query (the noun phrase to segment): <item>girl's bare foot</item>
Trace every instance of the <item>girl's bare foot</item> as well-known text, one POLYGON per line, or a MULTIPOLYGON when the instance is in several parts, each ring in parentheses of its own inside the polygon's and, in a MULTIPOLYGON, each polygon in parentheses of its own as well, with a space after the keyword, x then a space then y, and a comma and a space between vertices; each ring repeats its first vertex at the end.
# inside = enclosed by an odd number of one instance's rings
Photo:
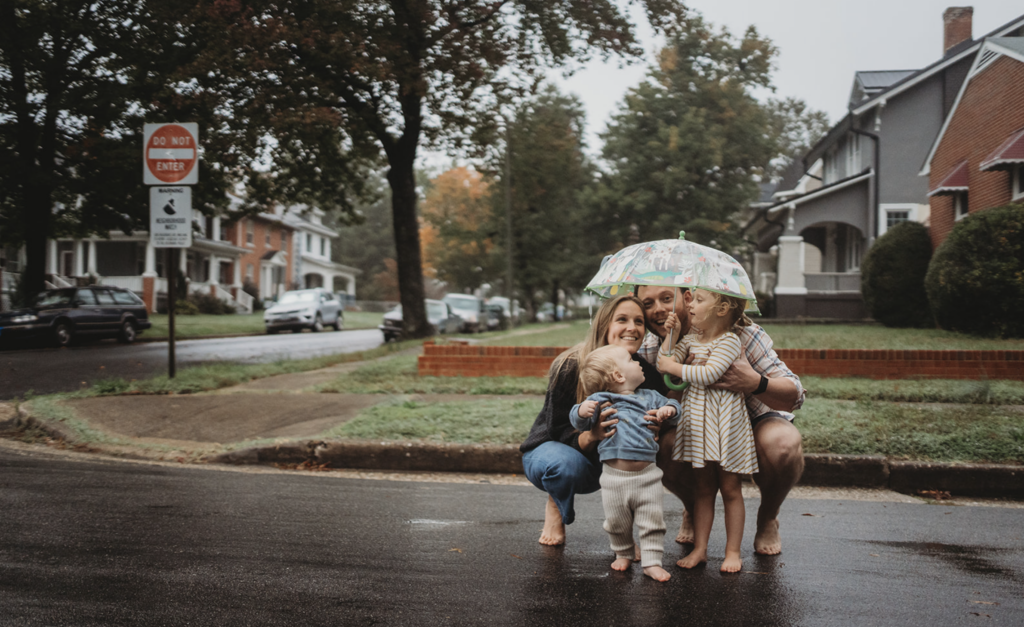
POLYGON ((657 581, 662 582, 668 581, 672 576, 660 566, 650 566, 643 569, 646 576, 648 576, 657 581))
POLYGON ((779 524, 777 518, 762 523, 759 521, 754 540, 754 545, 755 553, 765 555, 776 555, 781 553, 781 540, 779 532, 779 524))
POLYGON ((611 565, 611 569, 618 571, 626 571, 630 566, 633 561, 628 558, 617 558, 611 565))
POLYGON ((677 566, 686 569, 690 569, 707 562, 707 557, 706 550, 701 550, 695 549, 685 557, 677 561, 677 566))
POLYGON ((684 510, 683 516, 680 528, 675 541, 681 544, 693 544, 694 540, 694 531, 691 517, 688 511, 684 510))
POLYGON ((724 561, 721 566, 720 571, 724 573, 732 573, 739 572, 742 567, 742 560, 740 556, 727 553, 724 561))
POLYGON ((565 529, 561 515, 554 500, 549 496, 545 511, 545 521, 539 541, 539 543, 550 546, 556 546, 564 544, 565 540, 565 529))

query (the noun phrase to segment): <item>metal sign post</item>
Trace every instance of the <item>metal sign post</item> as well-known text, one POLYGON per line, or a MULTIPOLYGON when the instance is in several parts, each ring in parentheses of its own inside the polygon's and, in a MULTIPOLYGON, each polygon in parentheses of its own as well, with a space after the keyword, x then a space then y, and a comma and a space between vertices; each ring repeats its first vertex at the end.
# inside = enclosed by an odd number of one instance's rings
POLYGON ((198 183, 198 123, 146 124, 144 130, 144 184, 150 185, 150 243, 155 248, 166 248, 165 271, 167 282, 168 332, 168 377, 176 377, 176 341, 175 316, 177 296, 176 281, 180 260, 180 249, 192 247, 192 202, 191 185, 198 183))

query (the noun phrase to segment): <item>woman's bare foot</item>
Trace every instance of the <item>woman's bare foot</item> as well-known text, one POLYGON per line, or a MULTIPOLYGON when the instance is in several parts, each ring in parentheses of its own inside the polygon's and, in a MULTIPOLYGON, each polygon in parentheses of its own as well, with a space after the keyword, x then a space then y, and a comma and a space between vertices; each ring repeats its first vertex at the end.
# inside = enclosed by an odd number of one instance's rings
POLYGON ((721 566, 720 571, 724 573, 732 573, 739 572, 742 568, 742 558, 738 555, 730 555, 728 552, 721 566))
POLYGON ((657 581, 662 582, 668 581, 672 576, 660 566, 650 566, 643 569, 645 575, 657 581))
POLYGON ((688 511, 684 510, 683 516, 680 528, 675 541, 681 544, 693 544, 694 540, 694 531, 691 517, 688 511))
POLYGON ((549 496, 545 511, 545 521, 539 541, 539 543, 550 546, 556 546, 564 544, 565 540, 565 529, 561 515, 554 500, 549 496))
POLYGON ((677 566, 686 569, 690 569, 707 562, 707 557, 706 550, 699 550, 695 549, 685 557, 677 561, 677 566))
POLYGON ((628 558, 617 558, 611 565, 611 569, 618 571, 627 571, 633 561, 628 558))
POLYGON ((781 540, 779 532, 779 524, 777 519, 772 519, 763 523, 759 522, 754 541, 754 545, 755 553, 765 555, 776 555, 781 553, 781 540))

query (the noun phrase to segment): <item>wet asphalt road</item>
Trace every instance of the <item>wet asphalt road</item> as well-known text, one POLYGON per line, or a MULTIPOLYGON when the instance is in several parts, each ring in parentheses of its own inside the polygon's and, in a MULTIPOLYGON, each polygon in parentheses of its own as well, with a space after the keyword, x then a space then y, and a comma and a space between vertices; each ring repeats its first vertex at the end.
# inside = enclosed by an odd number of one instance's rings
MULTIPOLYGON (((106 378, 144 378, 168 372, 168 342, 146 342, 123 346, 112 340, 103 340, 65 348, 15 348, 0 351, 0 401, 23 395, 28 390, 41 394, 76 390, 106 378)), ((205 362, 266 363, 284 359, 299 359, 375 348, 383 343, 383 337, 379 330, 353 330, 337 332, 329 331, 318 333, 305 332, 275 335, 180 341, 175 343, 178 368, 205 362)))
MULTIPOLYGON (((0 625, 581 625, 1007 625, 1024 624, 1024 509, 828 500, 790 500, 782 518, 786 551, 779 557, 753 557, 749 546, 756 499, 749 499, 744 574, 723 577, 716 569, 725 546, 722 528, 714 529, 709 568, 686 573, 671 565, 672 581, 662 585, 643 577, 637 567, 627 574, 612 573, 598 495, 581 496, 565 549, 537 545, 544 498, 533 487, 350 479, 324 473, 243 472, 111 462, 0 448, 0 625)), ((675 499, 665 498, 670 527, 682 514, 675 499)), ((678 545, 668 540, 667 564, 681 555, 678 545)))

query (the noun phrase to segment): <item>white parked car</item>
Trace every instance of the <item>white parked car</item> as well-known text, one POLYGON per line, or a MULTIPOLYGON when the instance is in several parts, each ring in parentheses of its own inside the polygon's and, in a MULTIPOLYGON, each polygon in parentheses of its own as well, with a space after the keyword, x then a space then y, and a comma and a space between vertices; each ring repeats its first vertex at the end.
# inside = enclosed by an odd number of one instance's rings
POLYGON ((343 314, 340 302, 334 294, 322 288, 313 288, 284 292, 277 303, 265 310, 264 321, 267 333, 274 334, 286 329, 298 332, 307 327, 315 332, 321 331, 327 326, 333 326, 335 330, 341 330, 343 326, 343 314))
POLYGON ((474 333, 487 331, 487 315, 483 300, 475 296, 464 294, 449 293, 443 297, 442 301, 449 305, 453 312, 461 318, 463 322, 460 332, 465 333, 474 333))

